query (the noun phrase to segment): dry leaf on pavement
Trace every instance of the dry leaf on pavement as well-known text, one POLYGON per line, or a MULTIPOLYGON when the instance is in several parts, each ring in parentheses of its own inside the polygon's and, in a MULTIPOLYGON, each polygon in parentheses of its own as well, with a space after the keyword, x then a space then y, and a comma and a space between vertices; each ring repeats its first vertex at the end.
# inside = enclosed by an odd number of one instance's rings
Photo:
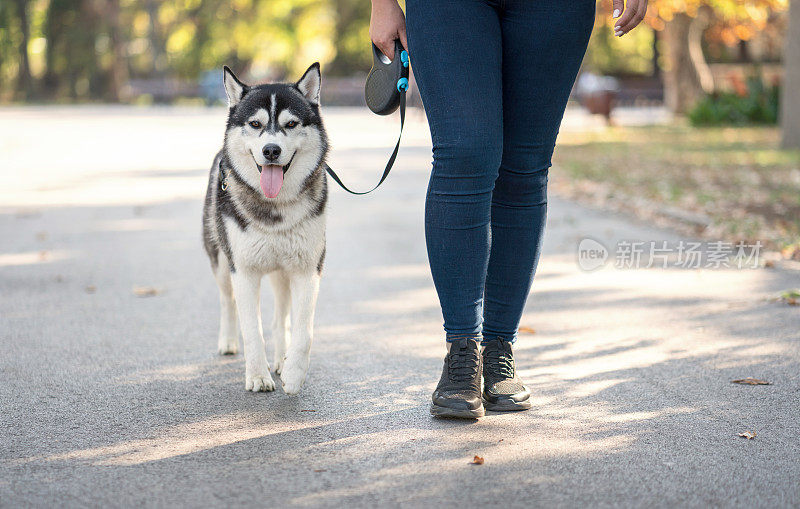
POLYGON ((738 436, 741 437, 747 438, 749 440, 753 439, 757 436, 755 431, 747 431, 742 433, 738 433, 738 436))
POLYGON ((767 381, 749 377, 746 378, 734 380, 730 382, 732 383, 750 385, 772 385, 772 383, 767 381))
POLYGON ((793 306, 797 306, 800 302, 800 289, 793 289, 785 291, 781 294, 780 299, 788 304, 793 306))
POLYGON ((479 456, 475 455, 473 459, 470 463, 470 464, 479 465, 483 465, 484 463, 484 458, 479 456))
POLYGON ((149 297, 159 295, 161 292, 161 290, 157 288, 148 286, 133 286, 133 293, 138 297, 149 297))
POLYGON ((536 332, 536 330, 530 327, 524 326, 520 326, 518 330, 521 333, 535 334, 536 332))

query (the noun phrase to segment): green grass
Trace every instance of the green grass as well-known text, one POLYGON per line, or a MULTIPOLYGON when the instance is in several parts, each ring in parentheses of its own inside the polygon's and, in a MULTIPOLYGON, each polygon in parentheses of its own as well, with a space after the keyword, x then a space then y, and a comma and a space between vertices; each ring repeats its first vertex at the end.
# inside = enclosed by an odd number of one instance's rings
POLYGON ((555 190, 573 196, 609 201, 621 206, 635 196, 638 203, 651 203, 654 210, 665 205, 708 216, 713 225, 700 233, 714 238, 766 242, 771 248, 782 249, 800 242, 800 151, 779 150, 779 130, 770 127, 698 128, 680 125, 653 127, 613 127, 597 132, 565 132, 560 135, 551 177, 555 190))

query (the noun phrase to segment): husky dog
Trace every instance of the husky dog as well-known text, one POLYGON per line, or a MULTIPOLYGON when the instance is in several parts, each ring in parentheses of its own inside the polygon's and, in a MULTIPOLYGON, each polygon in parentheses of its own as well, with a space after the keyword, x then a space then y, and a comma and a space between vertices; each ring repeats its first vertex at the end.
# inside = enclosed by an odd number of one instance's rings
POLYGON ((316 300, 325 253, 325 211, 328 191, 324 163, 328 148, 327 136, 319 113, 320 75, 319 63, 315 63, 293 84, 246 85, 226 66, 223 74, 229 109, 223 148, 217 155, 211 168, 203 214, 204 243, 220 291, 221 317, 218 344, 219 354, 237 354, 239 327, 242 333, 246 366, 245 389, 255 392, 275 390, 265 351, 260 310, 260 285, 263 275, 269 274, 275 301, 272 335, 275 344, 274 367, 287 394, 297 394, 304 382, 308 370, 316 300))

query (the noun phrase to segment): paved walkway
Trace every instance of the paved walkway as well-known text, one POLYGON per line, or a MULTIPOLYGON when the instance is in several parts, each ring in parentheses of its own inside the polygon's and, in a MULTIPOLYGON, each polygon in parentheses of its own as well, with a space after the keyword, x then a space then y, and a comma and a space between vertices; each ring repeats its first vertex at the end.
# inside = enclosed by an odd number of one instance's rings
MULTIPOLYGON (((469 507, 488 503, 515 506, 664 506, 797 507, 800 503, 800 309, 769 300, 777 291, 800 286, 800 274, 774 269, 615 269, 614 248, 619 240, 681 242, 675 235, 552 197, 545 251, 522 324, 537 331, 522 334, 517 349, 519 371, 535 391, 533 411, 490 415, 474 423, 433 420, 428 413, 428 399, 438 377, 443 355, 441 319, 427 267, 423 240, 422 209, 430 154, 423 123, 413 117, 396 171, 379 193, 358 199, 333 190, 329 219, 329 253, 321 292, 309 380, 299 397, 244 392, 243 359, 216 356, 217 294, 200 242, 200 211, 207 167, 223 133, 223 110, 95 108, 0 110, 0 412, 0 506, 346 506, 469 507), (576 264, 577 243, 588 235, 612 250, 606 268, 585 273, 576 264), (742 386, 729 381, 748 376, 773 382, 771 386, 742 386), (156 297, 136 297, 136 286, 158 288, 156 297), (754 441, 736 436, 751 429, 758 434, 754 441), (468 464, 476 454, 486 459, 482 466, 468 464)), ((376 177, 395 135, 395 120, 332 109, 327 118, 333 141, 332 163, 354 187, 367 187, 376 177)), ((269 315, 272 299, 265 290, 263 309, 269 315)))

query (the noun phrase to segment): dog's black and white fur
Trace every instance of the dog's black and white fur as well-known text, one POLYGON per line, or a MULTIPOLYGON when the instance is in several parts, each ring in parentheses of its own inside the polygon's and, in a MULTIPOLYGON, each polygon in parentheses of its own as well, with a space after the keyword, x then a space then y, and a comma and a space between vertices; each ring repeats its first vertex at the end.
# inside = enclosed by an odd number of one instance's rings
POLYGON ((248 86, 241 82, 228 67, 224 68, 224 84, 228 99, 229 111, 223 149, 217 154, 211 169, 203 214, 204 242, 220 292, 221 314, 218 349, 221 354, 235 354, 238 350, 238 330, 242 333, 246 367, 245 388, 254 392, 275 390, 265 351, 260 310, 260 282, 265 273, 270 276, 275 302, 272 336, 275 343, 274 367, 287 394, 297 394, 304 382, 308 371, 315 307, 325 252, 325 212, 328 192, 324 163, 328 148, 327 136, 319 113, 320 67, 315 62, 297 83, 248 86), (283 166, 283 183, 276 197, 270 199, 260 180, 262 171, 268 164, 283 166))

